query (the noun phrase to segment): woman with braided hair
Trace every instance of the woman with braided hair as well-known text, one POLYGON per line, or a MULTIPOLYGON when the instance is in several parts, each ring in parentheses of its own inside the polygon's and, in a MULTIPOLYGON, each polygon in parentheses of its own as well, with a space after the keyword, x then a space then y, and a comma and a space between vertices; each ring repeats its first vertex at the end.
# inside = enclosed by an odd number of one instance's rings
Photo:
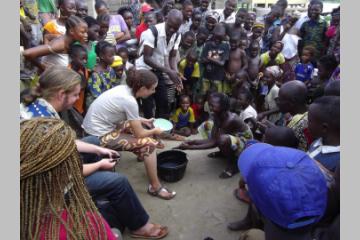
POLYGON ((31 119, 20 122, 20 194, 21 239, 92 239, 97 240, 104 239, 116 239, 108 225, 101 216, 91 199, 90 195, 85 187, 84 179, 82 175, 82 166, 74 139, 75 133, 62 121, 58 119, 44 118, 31 119))
MULTIPOLYGON (((149 222, 150 217, 146 212, 126 177, 119 173, 110 171, 114 168, 116 162, 113 158, 119 158, 119 153, 113 150, 99 146, 100 140, 96 137, 90 137, 79 140, 75 140, 76 147, 83 157, 82 174, 85 178, 85 184, 93 200, 98 207, 100 211, 112 227, 122 228, 127 227, 133 236, 158 239, 166 236, 168 232, 167 227, 149 222), (107 156, 110 158, 104 158, 100 160, 100 156, 107 156), (84 153, 90 153, 88 157, 86 158, 84 153), (106 205, 102 204, 102 209, 99 205, 105 201, 106 205), (95 154, 99 156, 91 157, 95 154), (95 143, 90 145, 88 142, 95 143)), ((41 76, 39 82, 39 87, 42 98, 34 100, 27 105, 21 104, 21 119, 27 119, 43 117, 50 118, 60 118, 57 112, 65 110, 72 106, 78 97, 80 89, 80 76, 74 71, 68 68, 59 66, 53 66, 45 71, 41 76)), ((47 155, 51 158, 56 154, 48 151, 47 155)), ((58 143, 60 147, 63 142, 59 140, 58 143)), ((44 145, 50 148, 49 144, 44 145)))

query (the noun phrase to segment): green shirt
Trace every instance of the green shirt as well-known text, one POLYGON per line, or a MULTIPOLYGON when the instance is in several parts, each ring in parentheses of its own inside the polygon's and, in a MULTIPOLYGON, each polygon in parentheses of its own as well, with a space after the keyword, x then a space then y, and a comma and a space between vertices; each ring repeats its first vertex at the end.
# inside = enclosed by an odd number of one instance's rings
MULTIPOLYGON (((96 60, 97 56, 95 50, 96 45, 97 43, 93 41, 91 42, 90 43, 90 48, 91 49, 87 50, 87 62, 86 66, 88 70, 92 71, 94 68, 96 64, 96 60)), ((77 44, 81 44, 78 41, 74 43, 77 44)))
POLYGON ((57 9, 55 5, 54 0, 37 0, 38 4, 38 8, 40 13, 56 13, 57 11, 57 9))

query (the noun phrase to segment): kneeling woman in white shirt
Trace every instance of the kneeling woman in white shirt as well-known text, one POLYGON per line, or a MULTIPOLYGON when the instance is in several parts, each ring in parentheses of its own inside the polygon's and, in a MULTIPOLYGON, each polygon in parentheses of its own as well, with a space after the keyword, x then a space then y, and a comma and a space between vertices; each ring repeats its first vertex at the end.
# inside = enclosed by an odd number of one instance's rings
POLYGON ((158 83, 156 75, 147 70, 130 70, 127 77, 127 85, 120 85, 106 91, 99 96, 90 106, 83 123, 83 127, 87 134, 99 137, 101 145, 119 151, 130 151, 137 155, 139 159, 144 160, 145 167, 150 183, 148 190, 148 194, 164 199, 170 199, 174 197, 176 193, 169 190, 162 186, 157 175, 157 159, 155 150, 159 143, 153 136, 162 134, 162 130, 158 128, 151 128, 153 119, 145 119, 139 116, 139 107, 136 98, 145 98, 153 94, 158 83), (144 125, 151 129, 143 128, 144 125))

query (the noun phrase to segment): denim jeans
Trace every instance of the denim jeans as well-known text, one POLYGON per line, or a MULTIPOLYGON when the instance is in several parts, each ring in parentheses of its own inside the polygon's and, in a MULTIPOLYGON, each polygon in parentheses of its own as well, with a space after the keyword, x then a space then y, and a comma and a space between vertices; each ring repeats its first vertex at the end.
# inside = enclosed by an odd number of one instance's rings
MULTIPOLYGON (((121 226, 129 228, 132 231, 136 230, 148 223, 149 217, 127 179, 125 176, 119 173, 108 171, 98 171, 85 178, 86 185, 94 202, 97 203, 105 200, 112 209, 111 215, 117 219, 121 226)), ((100 211, 109 223, 111 227, 118 227, 113 225, 112 222, 108 214, 103 214, 103 208, 99 207, 100 211)))
MULTIPOLYGON (((83 163, 92 163, 96 162, 100 160, 100 157, 95 154, 91 153, 80 153, 80 155, 83 161, 83 163)), ((100 146, 100 141, 99 137, 89 135, 81 139, 80 140, 87 143, 92 144, 99 146, 100 146)))

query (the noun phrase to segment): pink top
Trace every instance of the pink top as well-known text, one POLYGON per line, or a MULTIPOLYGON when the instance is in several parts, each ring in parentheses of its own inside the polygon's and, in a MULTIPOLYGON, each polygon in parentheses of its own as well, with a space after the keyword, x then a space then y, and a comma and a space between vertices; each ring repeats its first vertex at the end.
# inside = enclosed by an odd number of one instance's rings
MULTIPOLYGON (((90 219, 91 226, 87 226, 91 228, 97 233, 99 232, 99 229, 97 229, 95 219, 101 220, 105 226, 106 234, 109 240, 116 240, 116 238, 113 233, 110 227, 104 219, 100 216, 87 213, 87 214, 90 219), (100 218, 100 219, 97 218, 101 217, 100 218)), ((66 229, 62 223, 60 226, 59 236, 58 240, 67 240, 67 233, 66 229)), ((42 240, 46 239, 45 238, 45 230, 46 224, 39 230, 41 231, 40 238, 42 240)), ((104 238, 98 238, 98 236, 92 235, 90 236, 86 236, 88 237, 83 239, 99 240, 101 240, 104 238)), ((64 210, 61 215, 61 218, 65 221, 67 221, 67 217, 68 215, 66 210, 64 210)))

